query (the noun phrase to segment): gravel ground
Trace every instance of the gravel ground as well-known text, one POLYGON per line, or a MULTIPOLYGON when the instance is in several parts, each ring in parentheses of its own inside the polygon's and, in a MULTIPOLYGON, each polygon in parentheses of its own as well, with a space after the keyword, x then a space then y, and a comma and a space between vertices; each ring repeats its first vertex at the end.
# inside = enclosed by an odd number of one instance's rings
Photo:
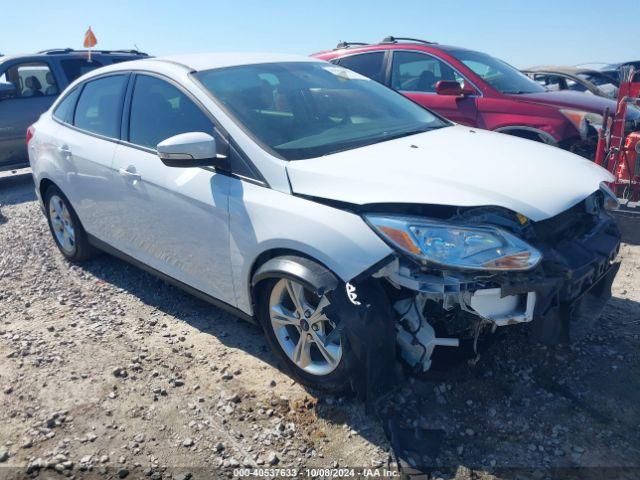
POLYGON ((525 330, 514 326, 487 350, 475 367, 461 363, 434 371, 422 378, 407 378, 379 404, 377 414, 367 414, 362 404, 354 398, 327 396, 303 389, 279 370, 259 328, 236 319, 106 254, 80 267, 68 264, 55 248, 32 191, 30 176, 0 179, 0 478, 95 476, 107 478, 216 478, 235 467, 393 467, 393 454, 383 429, 383 419, 394 417, 403 425, 417 427, 435 443, 427 459, 433 478, 550 478, 578 471, 578 478, 640 478, 640 246, 623 245, 621 254, 623 261, 612 298, 592 335, 570 347, 546 348, 528 343, 525 330))

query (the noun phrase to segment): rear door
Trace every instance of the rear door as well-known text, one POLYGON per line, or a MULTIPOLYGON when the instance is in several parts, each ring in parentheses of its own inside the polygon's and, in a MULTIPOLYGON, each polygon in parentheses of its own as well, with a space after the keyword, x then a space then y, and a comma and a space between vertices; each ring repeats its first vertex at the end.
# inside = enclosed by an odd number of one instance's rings
POLYGON ((59 93, 59 87, 48 62, 39 61, 13 61, 0 64, 0 83, 11 84, 14 88, 14 94, 0 99, 0 168, 11 166, 28 166, 28 159, 25 139, 28 126, 35 122, 43 112, 49 108, 59 93))
POLYGON ((129 74, 118 73, 92 79, 74 89, 63 99, 54 112, 54 117, 62 126, 57 133, 57 149, 58 161, 65 174, 61 188, 70 200, 84 227, 88 233, 108 243, 114 238, 115 219, 120 215, 112 182, 112 163, 120 137, 121 121, 124 97, 129 79, 129 74), (79 95, 75 105, 66 103, 68 99, 72 99, 74 95, 79 95))
POLYGON ((361 74, 378 82, 385 84, 386 82, 387 59, 388 53, 384 51, 375 51, 351 55, 337 59, 334 63, 361 74))
POLYGON ((135 79, 129 107, 128 124, 124 129, 127 142, 118 146, 113 167, 114 186, 118 199, 117 227, 114 231, 114 247, 147 265, 200 291, 231 304, 235 305, 229 250, 228 197, 230 181, 237 181, 211 168, 173 168, 165 166, 157 156, 156 145, 170 136, 188 132, 204 132, 214 136, 220 142, 224 141, 217 132, 211 119, 190 94, 164 77, 138 74, 135 79))
POLYGON ((409 98, 455 122, 465 125, 477 126, 477 95, 458 96, 448 95, 440 95, 436 93, 436 84, 442 80, 459 82, 463 87, 467 81, 461 73, 443 61, 434 56, 421 52, 392 50, 390 82, 390 87, 398 91, 409 98))

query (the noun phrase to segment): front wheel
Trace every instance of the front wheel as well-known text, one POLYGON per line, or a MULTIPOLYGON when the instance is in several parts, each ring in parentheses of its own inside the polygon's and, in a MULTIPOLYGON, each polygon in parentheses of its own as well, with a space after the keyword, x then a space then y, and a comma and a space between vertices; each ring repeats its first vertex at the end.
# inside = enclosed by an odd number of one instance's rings
POLYGON ((345 363, 344 339, 336 328, 338 319, 328 317, 323 311, 329 306, 330 302, 326 295, 319 295, 320 285, 311 288, 300 281, 288 278, 278 278, 264 281, 259 285, 258 300, 258 316, 272 349, 283 362, 291 376, 304 385, 322 390, 336 392, 344 390, 350 384, 345 363))

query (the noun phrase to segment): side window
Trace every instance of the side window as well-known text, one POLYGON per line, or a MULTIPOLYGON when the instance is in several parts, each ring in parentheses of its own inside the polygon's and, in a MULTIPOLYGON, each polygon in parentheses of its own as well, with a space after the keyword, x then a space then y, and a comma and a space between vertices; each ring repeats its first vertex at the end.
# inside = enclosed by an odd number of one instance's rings
POLYGON ((47 63, 41 62, 29 62, 15 65, 11 67, 0 76, 0 82, 13 84, 17 93, 14 98, 24 98, 48 96, 53 96, 59 94, 59 89, 56 81, 47 63))
POLYGON ((436 92, 436 83, 442 80, 451 81, 457 81, 464 86, 464 78, 451 67, 437 58, 425 54, 413 52, 394 52, 392 70, 391 87, 397 90, 406 91, 432 93, 436 92))
POLYGON ((82 75, 104 65, 100 62, 93 60, 90 62, 85 58, 73 58, 71 59, 65 59, 60 61, 61 66, 69 83, 70 83, 82 75))
POLYGON ((567 89, 569 90, 581 92, 584 92, 588 89, 583 85, 570 78, 566 78, 565 80, 567 89))
POLYGON ((63 122, 68 123, 73 123, 73 116, 75 108, 81 89, 81 86, 73 89, 70 93, 65 96, 64 98, 58 105, 53 112, 53 116, 57 119, 63 122))
POLYGON ((189 132, 204 132, 213 134, 214 130, 212 122, 188 96, 171 84, 158 78, 144 75, 139 75, 136 79, 131 105, 129 125, 129 143, 155 149, 158 143, 172 136, 189 132))
POLYGON ((562 90, 563 86, 561 77, 554 75, 541 74, 539 75, 535 75, 534 80, 546 88, 551 91, 555 91, 562 90))
POLYGON ((367 53, 349 56, 338 60, 337 64, 361 74, 378 82, 383 83, 384 81, 384 52, 375 52, 371 53, 367 53))
POLYGON ((124 92, 127 81, 127 77, 123 75, 114 75, 87 82, 84 87, 76 106, 74 118, 74 125, 87 131, 113 138, 119 138, 121 113, 124 92))

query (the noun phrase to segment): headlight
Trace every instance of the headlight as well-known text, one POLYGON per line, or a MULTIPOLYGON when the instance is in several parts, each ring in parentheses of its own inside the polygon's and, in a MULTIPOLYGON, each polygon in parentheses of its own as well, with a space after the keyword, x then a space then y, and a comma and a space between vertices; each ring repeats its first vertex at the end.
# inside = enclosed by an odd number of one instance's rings
POLYGON ((515 236, 501 229, 491 226, 470 226, 449 224, 422 218, 375 215, 364 215, 366 221, 382 238, 395 247, 423 263, 431 263, 454 268, 477 270, 528 270, 538 264, 541 258, 540 252, 515 236))
POLYGON ((602 128, 604 120, 602 115, 584 111, 565 109, 561 109, 560 112, 573 124, 580 134, 582 139, 586 139, 588 134, 588 127, 591 126, 597 130, 602 128))

